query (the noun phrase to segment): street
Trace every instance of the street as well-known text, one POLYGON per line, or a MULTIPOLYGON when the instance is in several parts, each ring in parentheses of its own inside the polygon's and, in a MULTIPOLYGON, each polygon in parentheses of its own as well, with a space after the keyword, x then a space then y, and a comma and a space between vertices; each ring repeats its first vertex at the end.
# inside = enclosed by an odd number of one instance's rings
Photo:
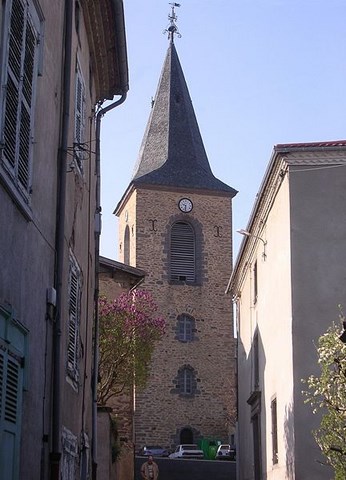
MULTIPOLYGON (((167 458, 157 458, 155 460, 159 467, 160 472, 158 480, 236 480, 236 462, 211 460, 192 460, 176 459, 172 460, 167 458)), ((141 480, 140 471, 141 464, 146 461, 145 457, 136 457, 135 464, 135 480, 141 480)))

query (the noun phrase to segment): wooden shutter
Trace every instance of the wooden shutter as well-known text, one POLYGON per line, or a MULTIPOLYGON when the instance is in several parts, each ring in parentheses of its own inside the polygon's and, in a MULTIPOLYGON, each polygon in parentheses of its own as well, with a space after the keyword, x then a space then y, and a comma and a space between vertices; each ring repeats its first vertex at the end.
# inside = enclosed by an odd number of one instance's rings
POLYGON ((8 350, 4 343, 0 343, 0 446, 0 471, 2 480, 13 480, 18 478, 19 464, 19 456, 21 417, 23 381, 23 369, 21 365, 21 359, 8 350))
POLYGON ((85 88, 81 70, 77 62, 76 74, 75 95, 75 156, 78 168, 83 172, 83 164, 82 162, 84 154, 83 145, 84 140, 85 110, 85 88))
POLYGON ((29 4, 20 0, 13 0, 10 21, 6 92, 5 105, 5 115, 3 136, 4 144, 4 157, 17 184, 27 195, 30 189, 32 154, 31 155, 33 121, 34 87, 37 73, 39 37, 37 19, 35 24, 29 4))
POLYGON ((195 238, 194 231, 190 224, 182 222, 177 222, 172 226, 171 233, 170 267, 171 279, 180 281, 193 282, 195 281, 195 238))
POLYGON ((80 314, 80 297, 81 293, 80 272, 79 266, 73 256, 70 256, 69 290, 69 319, 68 336, 67 357, 68 371, 74 380, 78 380, 78 372, 79 336, 80 314))

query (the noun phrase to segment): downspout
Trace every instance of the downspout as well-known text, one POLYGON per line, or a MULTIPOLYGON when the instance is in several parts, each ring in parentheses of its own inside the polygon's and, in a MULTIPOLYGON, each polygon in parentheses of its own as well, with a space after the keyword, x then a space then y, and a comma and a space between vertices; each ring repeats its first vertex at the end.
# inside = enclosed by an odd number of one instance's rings
POLYGON ((61 327, 62 323, 61 320, 63 308, 62 301, 62 294, 64 263, 65 212, 66 202, 67 158, 67 154, 70 114, 70 96, 71 76, 72 54, 71 50, 72 42, 72 17, 73 13, 72 0, 65 0, 65 20, 63 56, 64 54, 63 67, 62 118, 60 143, 58 155, 58 178, 57 207, 57 215, 56 224, 57 228, 56 237, 56 279, 57 303, 56 316, 53 328, 53 363, 52 408, 52 448, 50 456, 50 478, 53 480, 60 480, 61 438, 61 327))
POLYGON ((95 223, 95 283, 94 306, 94 355, 92 384, 93 394, 92 419, 92 479, 96 480, 97 468, 97 396, 98 374, 99 350, 99 311, 98 307, 99 293, 99 254, 101 227, 101 216, 100 181, 101 177, 100 170, 100 146, 101 120, 103 116, 111 110, 121 105, 126 100, 127 94, 126 92, 121 95, 120 99, 112 103, 106 107, 99 110, 96 116, 96 151, 95 155, 96 169, 96 200, 95 223))

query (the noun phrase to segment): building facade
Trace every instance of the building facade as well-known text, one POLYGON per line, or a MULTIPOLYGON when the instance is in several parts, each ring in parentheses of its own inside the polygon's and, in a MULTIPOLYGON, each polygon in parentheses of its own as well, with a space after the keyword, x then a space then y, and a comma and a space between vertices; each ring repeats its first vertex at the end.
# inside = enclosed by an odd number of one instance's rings
POLYGON ((248 224, 228 287, 237 306, 238 360, 238 447, 239 480, 258 480, 264 478, 271 480, 313 478, 317 480, 328 480, 334 473, 322 457, 312 434, 321 420, 304 401, 302 380, 319 373, 316 347, 318 339, 339 316, 338 304, 345 304, 346 293, 345 282, 346 268, 343 261, 346 218, 345 206, 346 198, 346 141, 301 144, 279 145, 275 147, 248 224))
POLYGON ((0 101, 0 375, 0 475, 3 480, 32 479, 56 479, 95 478, 97 464, 96 431, 97 413, 95 399, 97 372, 94 331, 95 296, 97 292, 99 193, 99 132, 102 109, 95 113, 95 106, 118 94, 125 100, 127 89, 127 61, 123 6, 122 1, 102 0, 93 2, 64 0, 3 0, 0 9, 0 76, 1 82, 0 101))
POLYGON ((226 442, 233 430, 235 414, 235 355, 231 306, 231 298, 224 293, 232 266, 232 199, 236 193, 234 189, 214 177, 207 158, 184 76, 173 40, 175 28, 173 23, 167 53, 133 177, 128 188, 114 211, 119 218, 119 259, 125 263, 140 268, 148 272, 142 287, 151 291, 167 324, 166 333, 154 352, 149 381, 145 390, 136 392, 135 419, 136 450, 145 445, 159 444, 170 448, 177 444, 197 442, 202 439, 217 439, 226 442))
MULTIPOLYGON (((133 480, 135 475, 134 456, 134 403, 133 388, 124 390, 108 400, 107 405, 98 405, 98 479, 103 480, 133 480)), ((146 274, 141 270, 105 257, 99 257, 99 285, 100 295, 106 297, 110 302, 118 297, 123 293, 128 292, 138 287, 142 282, 146 274)))

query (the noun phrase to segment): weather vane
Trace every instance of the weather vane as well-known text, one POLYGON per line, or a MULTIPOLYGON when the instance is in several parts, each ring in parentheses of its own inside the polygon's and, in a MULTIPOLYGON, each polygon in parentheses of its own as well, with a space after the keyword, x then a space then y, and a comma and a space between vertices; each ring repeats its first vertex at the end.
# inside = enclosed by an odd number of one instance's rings
POLYGON ((163 33, 168 33, 168 38, 173 44, 174 40, 174 35, 177 35, 179 39, 180 37, 181 39, 181 35, 176 24, 176 22, 178 18, 175 12, 175 7, 180 7, 181 5, 177 3, 171 2, 170 1, 171 8, 171 12, 168 16, 169 22, 169 26, 165 29, 163 33))

